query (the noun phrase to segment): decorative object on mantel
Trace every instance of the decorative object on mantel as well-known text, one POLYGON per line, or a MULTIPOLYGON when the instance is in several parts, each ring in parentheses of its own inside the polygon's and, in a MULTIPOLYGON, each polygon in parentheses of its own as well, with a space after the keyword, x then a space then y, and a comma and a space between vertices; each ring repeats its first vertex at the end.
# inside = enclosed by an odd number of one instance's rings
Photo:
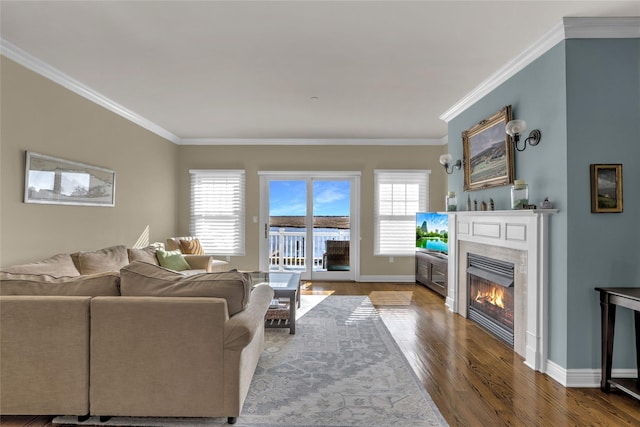
POLYGON ((481 211, 487 211, 487 203, 484 201, 482 201, 481 206, 481 211))
POLYGON ((446 197, 446 205, 447 211, 457 211, 457 201, 456 197, 455 192, 448 192, 447 196, 446 197))
POLYGON ((474 199, 474 209, 472 210, 477 211, 478 209, 477 199, 474 199))
POLYGON ((526 130, 527 126, 526 121, 521 119, 519 120, 512 120, 508 122, 505 128, 506 133, 512 137, 514 146, 517 151, 524 151, 526 148, 528 142, 530 146, 536 146, 540 142, 541 138, 541 134, 540 130, 536 129, 532 130, 529 135, 524 141, 522 148, 520 148, 518 144, 520 139, 520 135, 526 130))
POLYGON ((470 128, 462 133, 463 145, 464 191, 471 191, 507 185, 513 182, 514 176, 513 145, 511 141, 511 137, 507 135, 505 129, 506 125, 511 119, 511 107, 509 104, 493 115, 470 128))
POLYGON ((623 211, 622 174, 622 164, 590 164, 591 188, 591 213, 619 213, 623 211))
POLYGON ((111 207, 115 206, 115 171, 85 164, 27 151, 26 156, 24 203, 71 205, 81 205, 111 207))
POLYGON ((490 200, 490 210, 493 211, 495 210, 495 206, 494 201, 491 197, 490 200))
POLYGON ((470 195, 468 195, 467 200, 466 210, 469 211, 471 211, 471 202, 470 195))
POLYGON ((515 180, 511 188, 511 209, 521 209, 525 208, 525 205, 528 205, 528 186, 524 180, 515 180))
POLYGON ((439 160, 440 164, 442 164, 447 174, 452 174, 454 170, 454 168, 458 170, 462 168, 462 162, 459 158, 454 164, 451 164, 452 159, 452 155, 450 154, 444 154, 440 156, 439 160), (451 168, 448 167, 451 166, 451 168))
POLYGON ((552 209, 553 207, 553 205, 551 201, 549 201, 548 197, 545 197, 544 201, 542 203, 541 208, 544 209, 552 209))

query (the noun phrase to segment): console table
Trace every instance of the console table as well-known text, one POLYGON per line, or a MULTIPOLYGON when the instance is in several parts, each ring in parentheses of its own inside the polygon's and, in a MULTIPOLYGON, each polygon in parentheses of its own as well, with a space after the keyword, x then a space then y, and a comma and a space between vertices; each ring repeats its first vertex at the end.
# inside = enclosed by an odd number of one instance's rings
POLYGON ((611 385, 613 385, 620 390, 640 400, 640 379, 611 378, 615 319, 617 306, 628 308, 634 311, 635 328, 636 350, 636 366, 640 369, 640 288, 601 288, 599 287, 595 290, 600 292, 601 317, 602 355, 602 367, 601 390, 609 393, 611 385))

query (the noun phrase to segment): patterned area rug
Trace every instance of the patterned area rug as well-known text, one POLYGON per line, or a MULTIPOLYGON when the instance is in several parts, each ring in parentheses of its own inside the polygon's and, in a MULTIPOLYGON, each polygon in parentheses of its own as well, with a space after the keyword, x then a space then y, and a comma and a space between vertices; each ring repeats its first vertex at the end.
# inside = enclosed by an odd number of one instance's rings
MULTIPOLYGON (((418 380, 369 299, 363 296, 329 296, 314 307, 298 320, 295 335, 288 334, 288 329, 267 329, 265 351, 261 357, 241 415, 236 425, 261 427, 276 426, 304 427, 425 426, 447 426, 446 422, 418 380)), ((156 425, 161 426, 224 425, 227 419, 160 419, 116 417, 101 425, 156 425)), ((53 423, 64 424, 72 417, 57 417, 53 423)), ((85 424, 95 424, 95 420, 89 419, 85 424)))

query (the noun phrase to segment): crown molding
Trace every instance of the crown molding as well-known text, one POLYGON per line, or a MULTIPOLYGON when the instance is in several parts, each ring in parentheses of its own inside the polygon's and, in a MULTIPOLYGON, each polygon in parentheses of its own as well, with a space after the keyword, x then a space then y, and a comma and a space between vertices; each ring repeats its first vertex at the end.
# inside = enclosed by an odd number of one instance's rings
POLYGON ((443 145, 443 139, 413 138, 333 138, 329 139, 317 138, 215 138, 184 138, 175 143, 179 145, 251 145, 262 146, 267 145, 271 146, 320 145, 326 146, 337 145, 362 146, 412 146, 443 145))
POLYGON ((564 17, 563 22, 565 35, 565 39, 595 38, 640 38, 640 17, 602 17, 598 18, 588 17, 564 17))
POLYGON ((493 74, 438 117, 447 123, 456 117, 541 56, 561 41, 565 39, 588 38, 640 38, 640 17, 599 17, 593 18, 565 17, 531 46, 510 61, 493 74))
POLYGON ((126 108, 48 64, 0 37, 0 54, 85 98, 175 144, 180 145, 377 145, 406 146, 443 145, 442 140, 433 138, 395 138, 381 139, 353 138, 321 139, 287 138, 182 138, 177 136, 153 122, 126 108))
POLYGON ((546 33, 531 46, 510 61, 490 76, 441 115, 438 117, 442 120, 448 123, 475 103, 490 93, 500 85, 530 64, 558 43, 564 39, 564 28, 561 22, 546 33))
POLYGON ((117 103, 100 93, 81 83, 54 67, 35 57, 4 39, 0 38, 0 53, 4 56, 81 96, 132 122, 153 133, 174 143, 178 142, 180 138, 165 129, 145 118, 117 103))

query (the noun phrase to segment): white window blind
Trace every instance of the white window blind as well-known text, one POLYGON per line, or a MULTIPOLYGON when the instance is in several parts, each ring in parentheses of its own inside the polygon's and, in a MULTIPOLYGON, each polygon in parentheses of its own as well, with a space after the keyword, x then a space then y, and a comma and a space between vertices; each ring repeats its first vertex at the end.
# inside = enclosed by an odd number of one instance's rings
POLYGON ((396 256, 406 256, 415 254, 416 225, 416 213, 429 210, 429 170, 374 170, 374 255, 396 256))
POLYGON ((245 254, 245 170, 190 170, 191 178, 191 210, 190 233, 199 239, 206 254, 237 256, 245 254))

